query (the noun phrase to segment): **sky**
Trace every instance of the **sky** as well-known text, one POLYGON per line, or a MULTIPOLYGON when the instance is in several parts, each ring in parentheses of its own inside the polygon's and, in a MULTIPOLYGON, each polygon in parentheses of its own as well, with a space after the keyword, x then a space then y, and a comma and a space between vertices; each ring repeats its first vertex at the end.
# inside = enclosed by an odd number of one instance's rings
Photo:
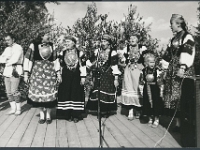
MULTIPOLYGON (((162 1, 156 2, 158 1, 130 1, 122 2, 118 1, 110 2, 97 2, 96 0, 97 12, 99 14, 108 14, 107 20, 113 20, 118 21, 122 20, 123 16, 128 13, 128 8, 131 4, 137 7, 137 12, 142 16, 144 20, 146 25, 152 23, 150 35, 154 38, 160 39, 160 45, 168 45, 169 39, 173 36, 170 28, 170 19, 172 14, 179 14, 183 16, 187 23, 188 27, 192 28, 191 32, 194 33, 195 29, 194 30, 193 26, 197 26, 198 21, 197 17, 198 13, 197 11, 198 3, 197 1, 165 1, 167 2, 162 1)), ((55 19, 57 24, 63 23, 62 24, 63 27, 72 26, 78 18, 82 18, 86 15, 87 6, 93 2, 69 2, 61 1, 59 5, 51 3, 47 4, 47 8, 51 14, 54 12, 55 19)))

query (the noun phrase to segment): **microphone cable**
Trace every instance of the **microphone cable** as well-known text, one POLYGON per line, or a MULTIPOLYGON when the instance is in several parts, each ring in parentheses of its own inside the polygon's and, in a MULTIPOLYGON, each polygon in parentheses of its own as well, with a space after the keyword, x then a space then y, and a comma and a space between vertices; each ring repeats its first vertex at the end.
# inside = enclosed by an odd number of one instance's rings
MULTIPOLYGON (((168 132, 172 122, 174 119, 177 112, 178 106, 179 103, 177 102, 175 111, 173 116, 164 134, 159 140, 155 143, 154 148, 158 146, 159 144, 160 146, 160 144, 166 136, 168 132)), ((183 82, 186 77, 183 77, 182 81, 181 79, 180 89, 182 86, 183 82)), ((181 88, 180 90, 180 96, 181 94, 181 88)))

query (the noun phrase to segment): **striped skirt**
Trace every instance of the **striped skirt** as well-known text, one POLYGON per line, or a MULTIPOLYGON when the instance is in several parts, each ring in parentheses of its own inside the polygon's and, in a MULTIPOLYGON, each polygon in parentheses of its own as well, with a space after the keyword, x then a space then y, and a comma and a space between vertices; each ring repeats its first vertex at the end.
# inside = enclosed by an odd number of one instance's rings
POLYGON ((78 67, 74 70, 70 70, 65 67, 63 68, 62 77, 62 82, 59 86, 58 93, 57 112, 59 112, 62 114, 56 114, 60 116, 64 114, 62 111, 72 110, 75 111, 83 111, 85 107, 85 101, 84 86, 80 85, 80 81, 81 79, 80 75, 79 66, 76 66, 78 67))
POLYGON ((114 76, 113 76, 111 68, 110 67, 107 71, 103 72, 101 72, 100 83, 100 93, 99 98, 98 95, 98 79, 99 78, 95 77, 94 85, 94 89, 91 91, 89 100, 88 101, 86 108, 90 111, 97 111, 98 109, 98 98, 100 99, 100 104, 101 112, 107 112, 114 111, 114 113, 117 109, 116 92, 117 91, 114 85, 114 76))

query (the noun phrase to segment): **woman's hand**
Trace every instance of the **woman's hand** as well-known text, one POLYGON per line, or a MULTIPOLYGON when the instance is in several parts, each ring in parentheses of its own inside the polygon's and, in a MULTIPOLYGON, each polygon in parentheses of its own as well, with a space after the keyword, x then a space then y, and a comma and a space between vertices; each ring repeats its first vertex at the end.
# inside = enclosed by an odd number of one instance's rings
POLYGON ((94 87, 94 82, 92 80, 90 83, 91 89, 95 88, 94 87))
POLYGON ((28 84, 29 82, 29 77, 28 76, 24 76, 24 82, 28 84))
POLYGON ((177 76, 183 78, 185 73, 185 69, 181 68, 180 68, 177 73, 177 76))
POLYGON ((61 75, 58 75, 57 78, 58 83, 61 83, 62 82, 62 78, 61 75))
POLYGON ((81 78, 80 84, 83 85, 85 84, 85 78, 81 78))
POLYGON ((115 79, 114 82, 115 87, 117 88, 119 85, 118 79, 115 79))
POLYGON ((163 98, 163 92, 160 92, 160 97, 163 98))

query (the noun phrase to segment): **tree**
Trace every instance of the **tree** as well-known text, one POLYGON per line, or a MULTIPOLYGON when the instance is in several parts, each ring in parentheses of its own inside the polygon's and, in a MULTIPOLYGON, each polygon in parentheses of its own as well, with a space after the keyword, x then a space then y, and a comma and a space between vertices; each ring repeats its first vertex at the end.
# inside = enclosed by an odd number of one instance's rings
POLYGON ((119 43, 124 43, 128 40, 128 36, 132 33, 139 34, 141 38, 140 39, 140 44, 145 45, 149 48, 147 49, 155 50, 158 46, 158 40, 153 38, 149 35, 151 24, 145 26, 145 22, 143 21, 143 17, 139 17, 141 16, 137 13, 137 7, 132 5, 131 4, 128 8, 128 14, 124 15, 124 19, 120 22, 114 21, 115 20, 109 21, 107 21, 108 14, 97 14, 97 8, 95 3, 92 3, 92 4, 88 6, 86 14, 84 18, 80 19, 78 19, 72 28, 72 34, 79 38, 81 44, 84 45, 84 41, 85 43, 86 39, 89 43, 88 49, 90 50, 92 46, 92 42, 95 36, 100 36, 105 33, 112 35, 113 41, 113 45, 115 48, 119 48, 119 43))
MULTIPOLYGON (((91 51, 93 51, 93 42, 96 37, 100 38, 102 35, 106 33, 111 35, 112 39, 112 45, 113 49, 122 49, 125 45, 129 37, 127 36, 132 33, 139 34, 141 38, 140 40, 140 44, 145 45, 151 50, 156 50, 156 49, 158 45, 158 41, 157 39, 153 39, 149 34, 150 29, 150 25, 145 26, 145 23, 140 15, 136 13, 137 9, 137 7, 131 5, 128 9, 128 14, 124 15, 124 19, 120 22, 114 21, 115 20, 107 21, 108 14, 98 14, 96 5, 97 4, 93 3, 89 5, 88 5, 87 9, 86 14, 83 18, 79 18, 75 23, 71 30, 68 26, 68 31, 72 31, 67 34, 73 35, 79 38, 79 44, 86 47, 85 51, 86 49, 87 54, 91 54, 91 51), (85 44, 86 40, 88 44, 85 44)), ((88 75, 88 79, 86 83, 86 87, 89 87, 90 76, 88 75)))
POLYGON ((128 8, 128 14, 126 15, 124 15, 124 17, 120 24, 121 28, 121 30, 124 30, 122 38, 125 40, 127 40, 128 39, 130 34, 132 33, 138 35, 139 35, 140 39, 140 44, 143 45, 147 46, 148 49, 154 51, 158 48, 158 40, 151 37, 149 33, 151 30, 151 24, 145 25, 145 22, 143 21, 143 17, 140 16, 138 12, 137 14, 137 7, 131 4, 128 8))
POLYGON ((86 46, 85 42, 87 41, 88 42, 87 49, 89 51, 91 51, 92 46, 93 48, 92 41, 94 37, 99 35, 98 27, 96 26, 96 22, 99 20, 100 16, 101 15, 97 15, 97 11, 96 4, 94 3, 90 4, 92 5, 88 5, 86 13, 84 17, 85 18, 80 19, 80 18, 77 20, 73 26, 70 34, 72 34, 77 37, 79 38, 79 44, 83 46, 86 46))
POLYGON ((52 27, 51 21, 52 17, 48 13, 47 9, 45 5, 48 2, 42 1, 29 2, 21 1, 13 1, 3 2, 4 1, 0 2, 0 19, 0 46, 1 44, 0 52, 5 48, 4 41, 3 43, 3 38, 5 33, 10 32, 14 34, 16 38, 16 42, 20 44, 24 49, 24 51, 26 51, 28 46, 33 39, 40 33, 46 32, 50 32, 50 31, 52 27))
MULTIPOLYGON (((5 48, 4 40, 3 38, 5 34, 6 33, 11 32, 15 37, 18 44, 22 45, 24 52, 25 53, 29 46, 31 41, 37 37, 39 33, 45 33, 50 32, 52 36, 52 39, 57 36, 61 28, 54 25, 54 17, 48 13, 47 9, 45 5, 48 2, 42 1, 29 2, 21 1, 4 1, 0 2, 0 54, 2 53, 5 48)), ((21 90, 22 96, 25 99, 27 95, 27 89, 26 84, 23 83, 25 82, 20 82, 19 90, 21 90)), ((1 81, 0 90, 4 90, 4 85, 1 81)), ((0 65, 0 70, 2 70, 1 67, 0 65)), ((2 77, 1 75, 0 78, 2 77)))

